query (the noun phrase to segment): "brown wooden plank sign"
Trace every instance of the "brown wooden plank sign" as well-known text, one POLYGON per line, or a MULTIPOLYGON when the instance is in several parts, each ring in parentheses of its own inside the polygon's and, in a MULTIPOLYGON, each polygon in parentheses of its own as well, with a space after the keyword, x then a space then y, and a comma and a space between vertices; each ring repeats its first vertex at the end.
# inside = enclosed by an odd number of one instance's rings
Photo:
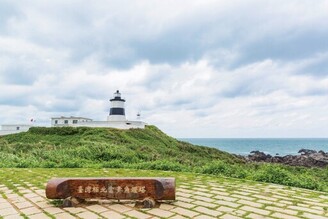
POLYGON ((63 203, 63 207, 75 206, 87 199, 105 199, 128 200, 135 200, 142 201, 142 206, 150 208, 154 207, 157 201, 164 200, 175 200, 175 178, 53 178, 47 183, 46 190, 46 197, 49 199, 65 199, 63 203))

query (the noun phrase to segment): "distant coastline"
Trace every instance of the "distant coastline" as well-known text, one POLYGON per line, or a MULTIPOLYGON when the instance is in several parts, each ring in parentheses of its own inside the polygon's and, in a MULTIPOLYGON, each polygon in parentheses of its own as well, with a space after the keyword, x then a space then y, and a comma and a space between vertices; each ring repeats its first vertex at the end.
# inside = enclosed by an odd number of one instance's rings
POLYGON ((298 155, 298 151, 303 148, 310 149, 318 151, 322 150, 324 151, 328 151, 328 138, 178 138, 179 140, 189 142, 193 144, 217 148, 217 149, 231 153, 239 155, 249 155, 253 151, 260 151, 273 156, 278 155, 282 156, 291 155, 298 155))

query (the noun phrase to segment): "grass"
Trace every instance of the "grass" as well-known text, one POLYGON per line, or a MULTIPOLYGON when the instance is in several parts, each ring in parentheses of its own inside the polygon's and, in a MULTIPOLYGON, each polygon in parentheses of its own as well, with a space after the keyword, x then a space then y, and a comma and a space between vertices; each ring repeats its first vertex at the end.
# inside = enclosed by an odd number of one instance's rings
MULTIPOLYGON (((0 137, 0 168, 49 168, 49 171, 54 168, 84 168, 100 169, 107 168, 120 168, 140 170, 161 170, 179 172, 191 172, 195 174, 206 174, 272 183, 323 191, 328 191, 328 168, 323 169, 315 168, 293 167, 275 164, 254 164, 245 163, 240 157, 212 148, 194 145, 177 140, 167 135, 154 126, 148 126, 144 129, 137 129, 123 130, 103 128, 90 128, 84 127, 74 128, 70 127, 50 128, 34 127, 27 132, 0 137)), ((34 179, 39 183, 43 179, 41 175, 34 179)))

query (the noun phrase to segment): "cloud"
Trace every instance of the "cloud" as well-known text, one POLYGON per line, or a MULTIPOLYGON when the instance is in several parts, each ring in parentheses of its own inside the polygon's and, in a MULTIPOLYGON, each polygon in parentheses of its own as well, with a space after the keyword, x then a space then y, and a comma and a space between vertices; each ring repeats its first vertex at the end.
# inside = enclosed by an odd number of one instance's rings
POLYGON ((108 113, 109 101, 113 92, 120 89, 126 101, 128 118, 134 119, 139 110, 144 119, 174 136, 222 137, 237 136, 241 137, 290 136, 320 136, 327 127, 327 117, 325 113, 328 109, 327 35, 328 3, 324 0, 314 3, 310 1, 265 1, 253 0, 245 2, 241 0, 227 1, 192 1, 186 2, 166 1, 137 1, 99 1, 92 3, 85 1, 42 1, 36 0, 31 2, 5 1, 0 2, 0 123, 26 121, 32 116, 46 124, 51 116, 72 115, 84 116, 104 121, 108 113))

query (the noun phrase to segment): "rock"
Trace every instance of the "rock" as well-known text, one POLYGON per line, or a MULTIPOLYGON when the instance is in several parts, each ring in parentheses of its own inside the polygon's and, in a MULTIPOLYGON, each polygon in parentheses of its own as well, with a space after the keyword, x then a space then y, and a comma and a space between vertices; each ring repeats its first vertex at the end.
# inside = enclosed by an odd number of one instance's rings
POLYGON ((268 155, 263 152, 257 151, 252 151, 250 155, 248 155, 248 159, 252 161, 258 161, 256 162, 265 161, 271 158, 272 156, 268 154, 268 155))
POLYGON ((293 166, 317 167, 327 167, 328 165, 328 154, 323 151, 318 152, 314 150, 305 149, 301 149, 298 153, 302 153, 300 155, 296 155, 276 156, 272 157, 271 155, 258 151, 253 151, 247 156, 246 157, 246 161, 251 162, 259 162, 278 163, 285 164, 293 166))
POLYGON ((306 149, 302 149, 297 152, 305 155, 314 154, 312 153, 317 153, 317 151, 315 150, 306 149))

